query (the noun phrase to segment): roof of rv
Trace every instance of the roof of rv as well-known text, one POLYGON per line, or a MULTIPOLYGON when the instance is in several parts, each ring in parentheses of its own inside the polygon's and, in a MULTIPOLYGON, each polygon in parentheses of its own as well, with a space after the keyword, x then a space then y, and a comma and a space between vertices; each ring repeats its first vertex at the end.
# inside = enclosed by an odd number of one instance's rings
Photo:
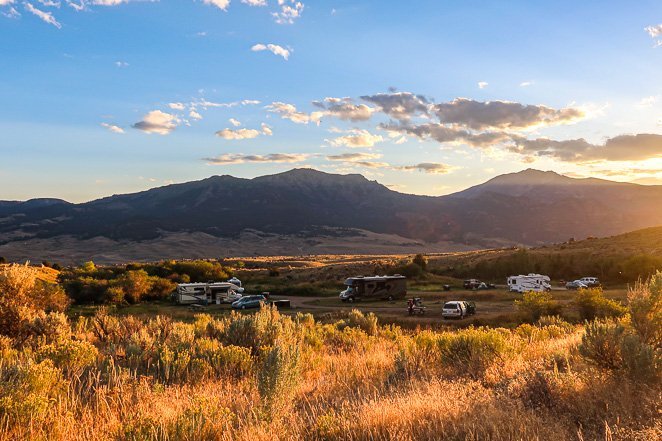
POLYGON ((392 276, 357 276, 348 278, 347 280, 357 280, 372 281, 376 281, 394 279, 406 279, 406 277, 401 275, 394 275, 392 276))
POLYGON ((178 286, 183 287, 202 287, 206 286, 215 287, 230 287, 232 286, 237 287, 235 284, 227 282, 217 282, 209 283, 201 282, 198 282, 194 283, 182 283, 178 284, 178 286))

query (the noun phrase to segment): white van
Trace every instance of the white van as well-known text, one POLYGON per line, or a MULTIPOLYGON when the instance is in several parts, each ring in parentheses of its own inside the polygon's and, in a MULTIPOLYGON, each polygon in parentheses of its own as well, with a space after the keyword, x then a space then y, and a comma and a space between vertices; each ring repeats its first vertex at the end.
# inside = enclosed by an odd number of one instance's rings
POLYGON ((579 280, 588 287, 595 287, 600 286, 599 278, 595 277, 584 277, 579 280))
POLYGON ((550 278, 545 275, 531 273, 527 275, 510 276, 507 280, 507 285, 510 292, 515 292, 522 293, 531 291, 538 292, 550 291, 551 289, 550 278))

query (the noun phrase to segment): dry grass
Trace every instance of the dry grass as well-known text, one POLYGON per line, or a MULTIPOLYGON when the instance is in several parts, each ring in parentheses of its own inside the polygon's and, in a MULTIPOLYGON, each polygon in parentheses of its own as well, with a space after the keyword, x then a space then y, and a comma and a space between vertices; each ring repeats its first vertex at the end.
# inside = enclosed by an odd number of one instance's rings
MULTIPOLYGON (((271 440, 275 439, 350 440, 649 440, 662 438, 659 409, 661 391, 659 382, 644 384, 618 372, 597 367, 578 354, 585 328, 553 319, 511 330, 479 328, 449 332, 409 332, 393 326, 375 326, 373 318, 357 313, 331 324, 321 324, 308 315, 287 317, 270 308, 253 315, 234 315, 216 319, 202 314, 192 324, 161 317, 142 319, 107 315, 103 310, 95 316, 54 330, 31 327, 32 336, 19 344, 12 335, 0 336, 0 440, 42 439, 47 440, 271 440)), ((35 276, 14 268, 12 273, 18 278, 35 276)))

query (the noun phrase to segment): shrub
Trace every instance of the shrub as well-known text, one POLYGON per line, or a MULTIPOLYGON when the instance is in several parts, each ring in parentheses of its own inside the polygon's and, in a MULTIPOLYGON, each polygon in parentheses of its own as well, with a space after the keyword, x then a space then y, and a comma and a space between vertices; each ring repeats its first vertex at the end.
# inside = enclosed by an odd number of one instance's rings
POLYGON ((342 330, 346 327, 358 328, 370 335, 376 335, 378 328, 378 319, 376 315, 372 313, 364 314, 360 311, 354 308, 348 315, 348 317, 338 323, 338 328, 342 330))
POLYGON ((587 289, 578 289, 574 302, 578 308, 581 319, 586 320, 593 320, 597 318, 617 317, 622 315, 627 311, 624 307, 615 301, 605 298, 601 288, 591 288, 587 289))
POLYGON ((506 351, 508 347, 506 340, 503 334, 497 330, 484 328, 470 328, 461 331, 442 333, 438 341, 439 349, 441 355, 442 363, 446 363, 455 368, 459 373, 464 371, 472 376, 477 376, 483 371, 492 363, 501 357, 506 351))
POLYGON ((639 382, 650 383, 658 382, 662 374, 662 351, 654 349, 653 347, 641 341, 637 335, 626 335, 621 342, 621 355, 623 364, 623 368, 633 381, 639 382))
POLYGON ((7 415, 11 424, 27 425, 37 423, 47 418, 51 410, 56 404, 56 398, 63 389, 63 384, 60 372, 49 359, 38 363, 32 361, 11 363, 0 363, 0 415, 7 415))
POLYGON ((272 420, 277 416, 284 416, 286 409, 290 406, 299 374, 299 363, 300 353, 298 345, 288 345, 279 344, 263 350, 262 360, 257 379, 258 391, 262 401, 262 410, 267 420, 272 420))
POLYGON ((67 340, 62 342, 41 346, 37 351, 37 359, 42 360, 49 359, 66 374, 73 377, 77 377, 83 372, 85 368, 92 366, 95 362, 98 356, 98 349, 87 341, 67 340))
POLYGON ((553 299, 551 294, 547 292, 537 292, 531 291, 523 294, 522 300, 516 300, 515 304, 518 310, 528 321, 533 322, 537 321, 544 315, 548 316, 558 314, 561 309, 561 305, 553 299))
POLYGON ((662 271, 658 271, 647 283, 638 282, 628 293, 628 310, 630 314, 630 322, 635 331, 640 337, 642 341, 656 348, 662 347, 662 271))
POLYGON ((423 268, 419 265, 413 262, 396 268, 395 267, 394 272, 402 275, 409 278, 415 278, 420 277, 423 273, 423 268))
POLYGON ((603 323, 598 321, 594 321, 590 323, 587 323, 585 333, 582 337, 582 341, 579 347, 580 354, 598 366, 609 369, 617 369, 622 366, 621 347, 622 338, 625 330, 620 324, 614 323, 603 323))
POLYGON ((142 297, 146 300, 156 300, 167 299, 170 295, 176 288, 176 284, 170 280, 164 278, 156 277, 150 277, 151 284, 150 289, 148 293, 142 297))

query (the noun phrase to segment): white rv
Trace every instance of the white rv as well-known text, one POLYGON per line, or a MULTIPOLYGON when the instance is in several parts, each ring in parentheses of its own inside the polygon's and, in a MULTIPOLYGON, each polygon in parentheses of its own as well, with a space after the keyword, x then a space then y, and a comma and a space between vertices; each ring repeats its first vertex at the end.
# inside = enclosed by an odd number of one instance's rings
POLYGON ((175 294, 175 299, 178 304, 211 304, 232 303, 242 297, 243 288, 228 282, 211 282, 209 283, 183 283, 177 285, 177 290, 175 294))
POLYGON ((532 291, 539 292, 550 291, 551 289, 550 278, 545 275, 531 273, 527 275, 510 276, 507 280, 509 291, 521 293, 532 291))

